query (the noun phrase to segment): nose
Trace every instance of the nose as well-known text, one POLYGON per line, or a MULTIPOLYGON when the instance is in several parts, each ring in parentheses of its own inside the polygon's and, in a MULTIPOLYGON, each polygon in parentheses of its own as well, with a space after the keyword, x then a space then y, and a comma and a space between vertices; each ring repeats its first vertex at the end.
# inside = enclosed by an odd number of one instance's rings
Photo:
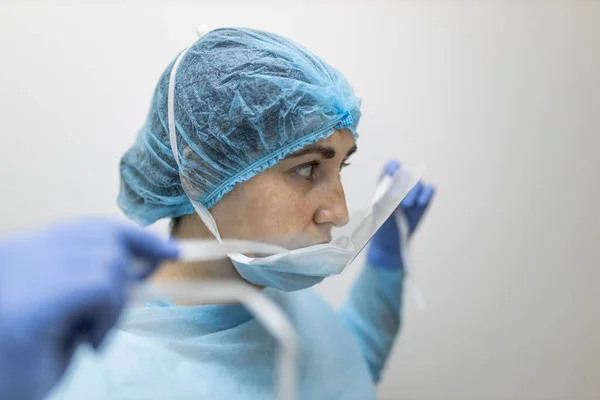
POLYGON ((332 224, 337 227, 345 226, 349 222, 349 218, 345 195, 341 181, 338 178, 337 182, 326 189, 326 193, 323 193, 323 200, 320 206, 315 213, 314 218, 314 222, 317 224, 332 224))

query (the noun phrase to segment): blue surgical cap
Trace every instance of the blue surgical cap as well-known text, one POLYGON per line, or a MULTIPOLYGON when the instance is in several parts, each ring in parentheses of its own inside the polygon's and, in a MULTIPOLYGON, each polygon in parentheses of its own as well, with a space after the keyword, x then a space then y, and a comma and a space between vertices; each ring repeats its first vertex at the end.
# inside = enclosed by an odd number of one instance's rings
POLYGON ((169 76, 175 60, 164 71, 155 90, 149 114, 133 145, 121 159, 120 168, 121 182, 118 202, 125 215, 143 225, 148 225, 162 218, 195 213, 189 197, 210 209, 237 184, 248 180, 293 153, 312 143, 328 137, 337 129, 347 128, 355 137, 360 115, 360 101, 343 75, 297 43, 274 34, 248 29, 227 28, 209 32, 188 49, 176 70, 174 103, 177 145, 180 163, 179 170, 169 143, 167 104, 169 76))

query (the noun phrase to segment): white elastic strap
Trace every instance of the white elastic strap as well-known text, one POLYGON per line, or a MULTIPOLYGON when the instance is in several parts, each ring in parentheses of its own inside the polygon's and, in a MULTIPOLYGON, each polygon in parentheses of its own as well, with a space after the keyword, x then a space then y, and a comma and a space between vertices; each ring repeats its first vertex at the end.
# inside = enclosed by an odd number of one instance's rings
POLYGON ((393 178, 394 177, 389 175, 385 175, 379 182, 376 188, 372 201, 371 206, 375 205, 376 203, 380 201, 383 196, 387 193, 394 180, 393 178))
POLYGON ((201 24, 196 27, 196 31, 198 35, 198 38, 200 38, 210 31, 209 27, 205 24, 201 24))
MULTIPOLYGON (((264 256, 287 253, 289 250, 283 247, 266 243, 232 239, 219 240, 211 239, 180 239, 175 242, 179 251, 178 260, 185 262, 197 262, 212 261, 226 258, 231 254, 245 254, 249 253, 264 256)), ((137 280, 141 277, 146 275, 153 268, 148 261, 141 258, 134 257, 130 266, 128 272, 133 280, 137 280)))
POLYGON ((198 282, 189 281, 185 282, 167 284, 163 283, 158 288, 145 285, 134 286, 132 300, 137 301, 148 299, 154 299, 159 295, 166 296, 171 300, 177 302, 210 303, 219 302, 241 302, 279 343, 281 350, 277 362, 277 371, 275 379, 277 386, 277 399, 286 400, 294 400, 296 396, 296 376, 297 338, 294 328, 282 310, 271 300, 262 295, 259 290, 246 283, 226 281, 198 282))
POLYGON ((208 210, 208 209, 201 204, 194 200, 190 199, 191 202, 196 212, 199 216, 205 225, 210 231, 216 239, 217 241, 222 242, 222 239, 218 230, 217 224, 212 215, 208 210))
POLYGON ((179 252, 178 260, 188 262, 196 262, 214 260, 227 257, 227 255, 237 253, 251 253, 263 255, 270 255, 284 253, 289 250, 279 246, 264 243, 232 239, 226 239, 218 242, 213 239, 189 239, 185 240, 178 240, 177 245, 179 252))
POLYGON ((168 122, 170 142, 172 152, 176 163, 178 167, 180 167, 178 151, 177 146, 176 129, 175 125, 174 104, 174 97, 176 77, 176 73, 179 65, 182 59, 187 52, 188 48, 184 49, 176 60, 174 64, 170 73, 168 87, 168 122))
MULTIPOLYGON (((179 171, 181 169, 177 145, 174 105, 175 99, 176 74, 179 65, 186 53, 188 49, 185 49, 178 57, 175 62, 170 73, 168 87, 168 122, 170 146, 176 163, 179 171)), ((199 216, 210 231, 219 242, 221 239, 216 222, 208 210, 203 206, 190 198, 193 206, 199 216)))
POLYGON ((407 219, 402 210, 398 209, 394 213, 395 220, 399 230, 400 236, 400 253, 403 258, 403 263, 406 276, 406 281, 407 287, 414 299, 418 309, 424 309, 426 305, 424 298, 421 293, 416 282, 413 265, 408 244, 409 232, 409 227, 407 219))

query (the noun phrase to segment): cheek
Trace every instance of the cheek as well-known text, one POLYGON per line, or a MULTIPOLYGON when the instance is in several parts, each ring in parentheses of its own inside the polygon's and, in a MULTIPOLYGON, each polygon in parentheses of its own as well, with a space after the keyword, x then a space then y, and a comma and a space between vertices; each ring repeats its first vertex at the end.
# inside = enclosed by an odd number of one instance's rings
POLYGON ((275 238, 279 236, 303 232, 312 220, 312 214, 309 204, 302 198, 298 198, 298 196, 282 187, 276 187, 272 186, 248 203, 253 205, 248 212, 248 217, 247 221, 252 224, 249 228, 252 234, 264 239, 275 238))
POLYGON ((299 195, 292 190, 283 182, 272 179, 267 182, 256 181, 241 190, 236 195, 224 200, 221 208, 216 216, 223 216, 218 219, 219 228, 224 237, 254 240, 260 239, 265 240, 282 236, 305 232, 313 224, 313 211, 309 202, 309 197, 299 195))

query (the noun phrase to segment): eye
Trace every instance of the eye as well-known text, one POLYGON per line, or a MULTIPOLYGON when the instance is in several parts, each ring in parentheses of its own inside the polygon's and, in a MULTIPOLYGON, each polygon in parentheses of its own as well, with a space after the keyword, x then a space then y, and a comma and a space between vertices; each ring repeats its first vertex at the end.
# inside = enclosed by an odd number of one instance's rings
POLYGON ((316 167, 320 164, 317 162, 312 162, 310 163, 301 165, 295 168, 294 172, 301 178, 307 180, 309 180, 313 178, 315 171, 316 167))
POLYGON ((342 163, 340 169, 342 169, 351 165, 351 163, 346 161, 345 161, 343 162, 342 163))

